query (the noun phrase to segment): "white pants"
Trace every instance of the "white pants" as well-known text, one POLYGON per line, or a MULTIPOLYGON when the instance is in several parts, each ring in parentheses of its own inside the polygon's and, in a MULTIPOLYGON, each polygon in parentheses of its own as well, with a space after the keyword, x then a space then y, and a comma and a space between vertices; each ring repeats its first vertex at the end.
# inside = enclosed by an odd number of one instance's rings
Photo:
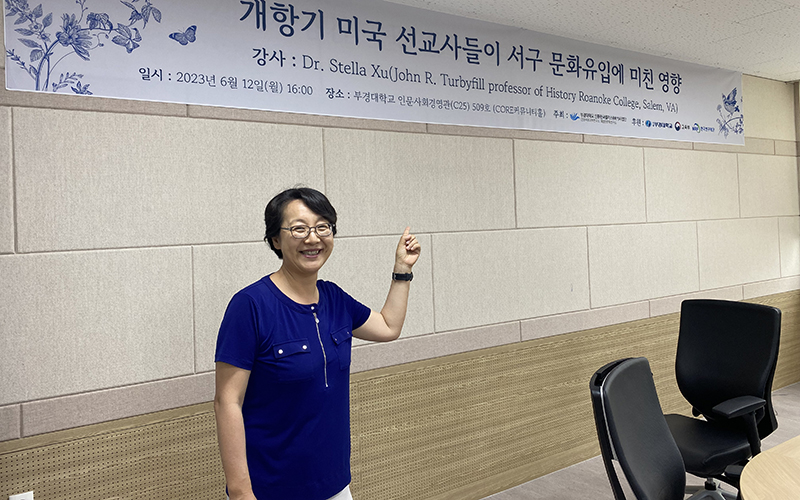
POLYGON ((340 492, 329 499, 330 500, 353 500, 350 490, 349 485, 348 485, 340 492))
MULTIPOLYGON (((349 485, 348 485, 340 492, 329 499, 330 500, 353 500, 350 490, 349 485)), ((226 495, 227 500, 230 500, 230 497, 226 495)))

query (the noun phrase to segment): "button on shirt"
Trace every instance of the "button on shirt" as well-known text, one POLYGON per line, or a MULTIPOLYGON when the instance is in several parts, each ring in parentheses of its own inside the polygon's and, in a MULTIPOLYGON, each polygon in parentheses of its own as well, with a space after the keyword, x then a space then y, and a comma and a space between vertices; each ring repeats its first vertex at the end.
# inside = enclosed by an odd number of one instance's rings
POLYGON ((256 498, 290 498, 298 500, 325 500, 342 490, 350 481, 349 370, 353 330, 366 323, 371 311, 332 282, 318 281, 319 303, 310 305, 298 304, 282 293, 267 276, 237 293, 230 301, 219 331, 215 360, 251 371, 242 408, 245 427, 248 466, 256 498))

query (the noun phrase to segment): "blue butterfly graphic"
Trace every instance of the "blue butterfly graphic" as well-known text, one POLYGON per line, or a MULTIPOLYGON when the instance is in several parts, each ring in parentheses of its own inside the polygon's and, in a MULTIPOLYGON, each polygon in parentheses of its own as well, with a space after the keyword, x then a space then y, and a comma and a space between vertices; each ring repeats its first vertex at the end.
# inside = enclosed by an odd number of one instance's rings
POLYGON ((193 25, 188 28, 183 33, 179 32, 170 33, 169 38, 174 40, 185 46, 185 45, 196 40, 196 25, 193 25))
POLYGON ((739 111, 739 107, 737 106, 736 97, 737 89, 734 87, 728 96, 723 95, 723 103, 726 110, 731 114, 739 111))

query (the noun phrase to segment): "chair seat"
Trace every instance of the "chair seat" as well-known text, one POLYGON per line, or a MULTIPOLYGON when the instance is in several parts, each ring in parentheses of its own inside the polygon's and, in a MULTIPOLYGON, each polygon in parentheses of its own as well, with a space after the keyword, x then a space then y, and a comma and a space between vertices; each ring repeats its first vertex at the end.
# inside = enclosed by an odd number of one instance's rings
POLYGON ((751 455, 751 449, 748 441, 741 431, 718 426, 697 418, 692 418, 676 414, 666 414, 665 419, 682 455, 686 471, 693 474, 707 477, 722 474, 727 466, 747 460, 751 455))

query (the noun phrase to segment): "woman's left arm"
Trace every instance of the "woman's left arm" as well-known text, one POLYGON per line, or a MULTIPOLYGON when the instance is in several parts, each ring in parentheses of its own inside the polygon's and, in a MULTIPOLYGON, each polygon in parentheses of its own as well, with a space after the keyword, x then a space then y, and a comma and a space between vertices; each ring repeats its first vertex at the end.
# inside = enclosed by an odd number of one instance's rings
MULTIPOLYGON (((388 295, 384 305, 380 312, 372 311, 366 322, 360 328, 353 330, 353 335, 358 338, 371 341, 384 342, 395 340, 400 336, 406 313, 410 286, 410 281, 392 280, 388 295)), ((394 269, 393 273, 410 273, 420 254, 421 248, 419 243, 414 235, 410 234, 410 227, 407 227, 401 237, 396 250, 394 269)))

